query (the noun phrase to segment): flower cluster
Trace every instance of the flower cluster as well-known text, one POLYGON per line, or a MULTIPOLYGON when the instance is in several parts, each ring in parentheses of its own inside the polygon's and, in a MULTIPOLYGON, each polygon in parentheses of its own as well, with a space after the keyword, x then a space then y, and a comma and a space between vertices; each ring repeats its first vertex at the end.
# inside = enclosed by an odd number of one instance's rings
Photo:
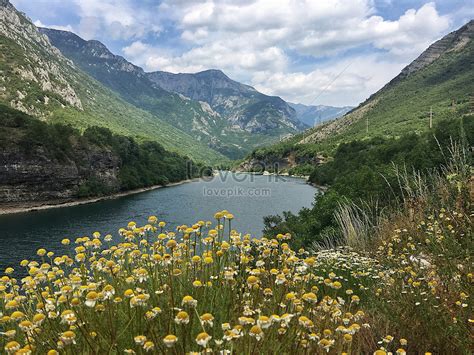
POLYGON ((473 310, 469 304, 473 279, 468 257, 460 266, 458 258, 440 263, 444 242, 453 243, 453 236, 457 235, 454 218, 447 219, 444 212, 419 225, 416 231, 398 229, 373 252, 363 255, 347 247, 315 252, 290 249, 291 235, 278 234, 273 238, 253 238, 232 229, 233 215, 226 210, 215 214, 215 222, 199 221, 191 226, 183 225, 169 231, 165 222, 152 215, 145 226, 138 226, 134 221, 119 230, 117 238, 95 232, 93 236, 61 241, 75 250, 73 254, 58 256, 44 249, 38 249, 39 261, 23 260, 20 265, 28 275, 20 280, 14 278, 15 271, 9 267, 0 281, 0 344, 7 354, 26 353, 66 354, 89 353, 183 353, 215 352, 224 354, 237 353, 295 353, 310 354, 374 352, 378 354, 403 354, 424 335, 408 327, 386 335, 388 320, 380 315, 390 308, 402 323, 404 313, 415 312, 425 304, 448 314, 450 324, 462 324, 465 332, 473 310), (451 283, 443 282, 448 272, 454 277, 451 283), (455 293, 457 298, 444 299, 455 293))
POLYGON ((325 353, 329 351, 347 352, 357 349, 359 335, 369 327, 364 311, 360 309, 357 291, 346 289, 344 278, 332 273, 324 276, 316 266, 318 259, 303 250, 293 251, 288 244, 291 235, 278 235, 273 239, 256 239, 231 229, 232 213, 222 211, 215 214, 215 223, 200 221, 191 226, 183 225, 172 231, 166 230, 166 224, 152 215, 147 225, 139 227, 133 221, 119 231, 120 239, 115 243, 110 235, 103 237, 97 231, 93 236, 61 241, 65 245, 74 244, 74 255, 57 256, 43 249, 38 250, 39 261, 25 260, 21 262, 28 275, 19 281, 10 276, 15 271, 9 267, 0 281, 2 343, 6 353, 90 353, 118 352, 134 353, 147 352, 179 352, 220 351, 224 353, 253 351, 295 353, 325 353))

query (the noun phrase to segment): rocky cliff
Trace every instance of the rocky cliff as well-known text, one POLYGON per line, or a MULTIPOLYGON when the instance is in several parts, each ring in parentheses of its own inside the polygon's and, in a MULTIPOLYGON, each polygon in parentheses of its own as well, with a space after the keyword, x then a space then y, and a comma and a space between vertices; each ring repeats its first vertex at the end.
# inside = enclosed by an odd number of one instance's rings
POLYGON ((45 123, 10 107, 0 104, 0 209, 17 205, 33 205, 57 203, 81 197, 97 197, 130 190, 171 183, 198 176, 206 170, 203 166, 194 163, 187 157, 168 151, 155 142, 149 141, 138 142, 132 138, 116 134, 105 128, 93 126, 82 132, 67 125, 45 123))
POLYGON ((13 204, 22 202, 67 201, 78 197, 81 187, 90 181, 100 184, 110 191, 118 191, 119 187, 118 173, 119 169, 119 158, 108 152, 99 149, 85 150, 78 147, 74 147, 75 160, 67 159, 63 160, 52 157, 44 146, 37 146, 27 152, 17 147, 13 147, 0 151, 0 199, 3 204, 13 204))
POLYGON ((393 83, 399 80, 407 77, 432 63, 442 55, 445 53, 452 51, 460 51, 474 36, 474 20, 472 20, 457 30, 450 33, 431 45, 417 58, 411 63, 403 69, 399 75, 393 79, 391 83, 393 83))
POLYGON ((324 162, 325 158, 319 155, 310 154, 302 155, 298 155, 294 152, 290 152, 288 155, 284 156, 273 154, 264 155, 254 154, 237 166, 234 170, 241 172, 262 172, 267 171, 285 173, 291 169, 303 165, 317 165, 324 162))
POLYGON ((50 45, 48 38, 37 31, 36 27, 32 24, 7 1, 3 0, 0 4, 0 66, 2 74, 0 78, 0 99, 9 102, 11 106, 21 111, 37 116, 47 117, 55 105, 53 101, 57 102, 64 107, 69 106, 82 110, 83 106, 78 94, 69 83, 70 79, 65 73, 64 69, 73 70, 72 63, 60 55, 59 51, 50 45), (27 55, 23 55, 19 51, 11 50, 10 42, 20 47, 27 55))

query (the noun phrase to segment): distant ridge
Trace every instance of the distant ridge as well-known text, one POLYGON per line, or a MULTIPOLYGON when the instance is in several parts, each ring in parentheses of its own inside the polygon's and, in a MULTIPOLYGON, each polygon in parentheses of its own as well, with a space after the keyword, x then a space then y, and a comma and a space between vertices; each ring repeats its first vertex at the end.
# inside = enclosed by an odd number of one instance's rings
POLYGON ((264 95, 248 85, 242 84, 231 79, 220 70, 211 69, 196 73, 182 73, 176 74, 160 71, 146 74, 154 83, 167 91, 179 93, 194 100, 207 102, 211 108, 229 121, 233 125, 252 133, 269 131, 273 129, 281 129, 294 132, 306 128, 305 124, 298 120, 296 113, 292 107, 279 97, 264 95))
POLYGON ((353 108, 352 106, 348 106, 338 107, 322 105, 309 105, 289 103, 295 110, 297 114, 297 118, 301 121, 305 123, 310 126, 314 126, 322 123, 326 121, 334 119, 342 116, 353 108))

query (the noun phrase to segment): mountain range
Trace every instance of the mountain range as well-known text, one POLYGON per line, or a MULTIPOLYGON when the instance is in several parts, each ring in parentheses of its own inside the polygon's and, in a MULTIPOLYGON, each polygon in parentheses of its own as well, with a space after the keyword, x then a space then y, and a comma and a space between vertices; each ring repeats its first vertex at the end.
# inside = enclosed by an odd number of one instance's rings
POLYGON ((288 104, 295 109, 298 119, 302 122, 306 124, 311 127, 318 125, 326 121, 332 120, 341 117, 349 111, 355 107, 349 106, 338 107, 322 105, 308 105, 292 103, 288 104))
POLYGON ((296 112, 290 105, 280 98, 265 95, 248 86, 232 80, 219 70, 209 70, 193 74, 175 74, 164 72, 147 73, 141 68, 132 64, 122 57, 112 53, 100 42, 93 40, 87 41, 70 32, 44 28, 40 28, 40 32, 46 35, 56 48, 82 70, 119 95, 125 101, 160 118, 180 130, 192 136, 212 149, 231 159, 239 158, 257 146, 270 143, 282 135, 294 134, 309 127, 298 119, 296 112))
POLYGON ((167 149, 185 154, 199 161, 208 162, 226 161, 226 157, 191 135, 170 124, 165 120, 124 100, 120 95, 86 73, 75 63, 66 57, 50 43, 48 37, 40 33, 27 17, 19 12, 6 0, 0 0, 0 7, 0 78, 0 102, 49 123, 66 123, 83 130, 91 126, 100 126, 108 128, 117 133, 132 136, 142 140, 157 141, 167 149))
MULTIPOLYGON (((298 133, 309 127, 311 113, 291 104, 276 96, 268 96, 247 85, 232 80, 220 70, 208 70, 198 73, 185 73, 175 74, 161 71, 149 73, 120 56, 113 53, 101 42, 94 40, 85 40, 70 32, 37 27, 23 14, 17 11, 8 0, 0 0, 0 38, 2 49, 0 60, 0 69, 6 73, 0 93, 0 100, 21 111, 45 121, 67 123, 83 130, 91 125, 104 126, 119 134, 127 134, 142 140, 148 139, 158 141, 166 148, 179 152, 206 163, 224 162, 233 159, 241 158, 255 148, 298 133)), ((331 118, 338 114, 339 108, 329 108, 331 118)))
POLYGON ((290 131, 297 131, 308 127, 298 119, 295 110, 287 103, 279 97, 264 95, 250 86, 242 84, 231 79, 219 70, 207 70, 202 72, 194 74, 184 73, 176 74, 160 71, 147 74, 149 78, 160 87, 170 92, 176 92, 194 100, 207 103, 216 112, 221 116, 226 118, 234 128, 244 130, 252 133, 267 132, 276 129, 282 129, 290 131))

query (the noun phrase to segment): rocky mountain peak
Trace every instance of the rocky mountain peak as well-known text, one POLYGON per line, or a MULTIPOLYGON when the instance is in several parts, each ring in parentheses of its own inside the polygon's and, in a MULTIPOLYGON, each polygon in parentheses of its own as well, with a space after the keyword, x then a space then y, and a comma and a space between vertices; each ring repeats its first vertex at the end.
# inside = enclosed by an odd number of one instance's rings
POLYGON ((18 11, 6 0, 0 0, 0 37, 5 48, 15 47, 17 51, 23 51, 21 56, 15 54, 15 51, 5 51, 3 58, 7 67, 13 74, 4 78, 3 83, 4 87, 1 97, 3 101, 9 102, 10 106, 31 115, 44 117, 48 111, 50 95, 60 98, 60 105, 64 106, 68 105, 83 110, 81 100, 71 84, 71 79, 66 74, 64 68, 73 68, 72 62, 63 57, 57 49, 53 47, 47 37, 41 34, 25 15, 18 11), (34 86, 36 91, 31 90, 34 86))
POLYGON ((231 80, 222 70, 216 69, 209 69, 196 73, 195 75, 199 77, 209 77, 215 79, 227 80, 231 80))
POLYGON ((101 42, 97 40, 85 40, 71 32, 46 28, 39 28, 40 32, 48 36, 48 37, 54 46, 58 47, 65 56, 70 57, 71 53, 81 52, 83 56, 96 58, 98 61, 105 62, 108 67, 115 70, 129 72, 134 72, 139 75, 144 75, 142 68, 134 65, 122 57, 114 54, 101 42))
POLYGON ((425 67, 433 62, 446 52, 461 50, 467 43, 473 39, 474 35, 474 21, 473 19, 459 29, 448 34, 428 47, 420 56, 402 70, 400 74, 393 80, 398 80, 404 78, 425 67))
POLYGON ((280 97, 269 96, 259 92, 252 87, 233 80, 220 70, 211 69, 196 73, 181 73, 177 74, 160 71, 146 74, 150 80, 165 90, 183 95, 191 99, 208 103, 212 109, 218 113, 228 121, 234 129, 253 133, 260 132, 269 132, 273 130, 284 130, 293 133, 308 127, 297 119, 295 110, 280 97))

